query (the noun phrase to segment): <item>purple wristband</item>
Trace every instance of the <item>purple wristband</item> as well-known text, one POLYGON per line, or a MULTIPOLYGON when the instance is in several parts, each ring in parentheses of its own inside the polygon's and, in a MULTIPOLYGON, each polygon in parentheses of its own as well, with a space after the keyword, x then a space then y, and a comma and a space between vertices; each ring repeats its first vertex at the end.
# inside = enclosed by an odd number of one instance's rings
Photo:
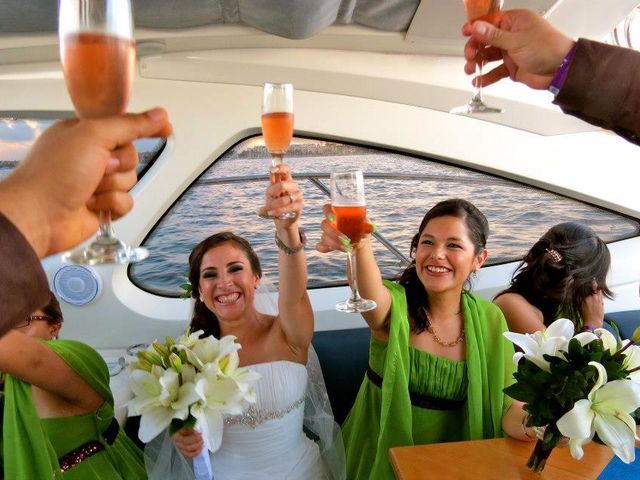
POLYGON ((584 325, 582 328, 582 332, 591 332, 593 333, 595 331, 597 327, 592 326, 588 325, 584 325))
POLYGON ((569 68, 573 59, 576 50, 577 44, 574 44, 562 61, 550 83, 548 90, 552 92, 556 96, 564 84, 566 79, 568 75, 569 68))

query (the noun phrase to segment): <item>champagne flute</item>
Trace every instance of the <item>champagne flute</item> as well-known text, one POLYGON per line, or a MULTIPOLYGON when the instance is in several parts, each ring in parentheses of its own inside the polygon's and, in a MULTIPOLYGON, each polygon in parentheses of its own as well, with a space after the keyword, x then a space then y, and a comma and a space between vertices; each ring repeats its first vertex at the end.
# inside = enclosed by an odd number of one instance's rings
MULTIPOLYGON (((59 13, 59 28, 60 56, 66 84, 74 107, 79 118, 100 118, 124 113, 131 94, 135 65, 135 44, 133 36, 133 19, 129 0, 60 0, 59 13)), ((111 212, 101 210, 99 214, 100 225, 98 234, 87 247, 68 252, 62 257, 65 261, 83 264, 123 264, 142 260, 148 257, 148 250, 142 247, 132 248, 115 237, 111 223, 111 212)))
MULTIPOLYGON (((504 113, 503 109, 486 105, 483 100, 482 95, 482 88, 480 84, 474 82, 474 88, 472 97, 467 104, 453 108, 449 113, 464 115, 470 115, 480 113, 504 113)), ((472 21, 492 13, 498 12, 501 8, 503 0, 463 0, 463 2, 468 21, 472 21)), ((475 78, 478 83, 482 74, 482 70, 484 62, 483 54, 479 50, 476 60, 476 67, 475 78)))
MULTIPOLYGON (((270 179, 273 184, 277 181, 276 174, 278 165, 282 164, 284 156, 290 144, 293 134, 294 115, 293 110, 293 85, 289 83, 268 83, 264 84, 263 93, 261 126, 266 147, 272 158, 272 165, 270 171, 270 179)), ((278 219, 290 219, 295 217, 295 212, 287 212, 280 215, 278 219)), ((273 218, 268 215, 260 215, 266 218, 273 218)))
MULTIPOLYGON (((366 206, 364 191, 364 180, 362 171, 333 172, 330 177, 331 206, 336 219, 336 226, 339 231, 350 239, 351 244, 357 244, 365 234, 366 206)), ((351 290, 350 298, 336 304, 336 309, 341 312, 352 313, 365 312, 374 309, 377 305, 374 301, 362 298, 359 293, 357 283, 357 277, 356 258, 350 246, 347 250, 347 265, 349 282, 351 290)))

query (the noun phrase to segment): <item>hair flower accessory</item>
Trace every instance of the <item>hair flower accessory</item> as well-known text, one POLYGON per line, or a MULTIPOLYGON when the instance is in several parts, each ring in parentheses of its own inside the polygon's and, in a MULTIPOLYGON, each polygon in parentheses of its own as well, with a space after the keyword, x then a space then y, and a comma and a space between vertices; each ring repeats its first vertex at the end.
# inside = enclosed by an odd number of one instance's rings
POLYGON ((548 248, 544 250, 548 253, 554 263, 561 263, 563 259, 563 256, 555 249, 548 249, 548 248))
POLYGON ((602 328, 573 335, 573 324, 568 319, 558 319, 545 330, 530 334, 507 333, 503 334, 522 350, 513 356, 518 369, 514 375, 516 382, 505 389, 505 393, 513 398, 527 403, 524 408, 529 414, 526 425, 532 427, 545 427, 543 437, 538 440, 526 466, 535 471, 541 471, 550 453, 563 436, 568 437, 571 454, 577 460, 583 456, 583 445, 595 438, 609 447, 624 463, 632 463, 635 458, 636 425, 633 417, 640 406, 640 348, 634 344, 640 339, 640 326, 634 333, 632 340, 619 341, 608 331, 602 328))

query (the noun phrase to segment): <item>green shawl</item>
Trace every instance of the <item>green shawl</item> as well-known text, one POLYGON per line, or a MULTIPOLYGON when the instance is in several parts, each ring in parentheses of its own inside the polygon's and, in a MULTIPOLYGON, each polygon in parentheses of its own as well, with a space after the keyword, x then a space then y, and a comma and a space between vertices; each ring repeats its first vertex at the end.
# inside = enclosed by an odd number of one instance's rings
MULTIPOLYGON (((512 359, 514 352, 512 344, 503 337, 502 333, 507 330, 506 322, 502 313, 497 306, 471 293, 463 293, 462 298, 462 308, 464 319, 468 384, 467 400, 465 409, 466 425, 463 439, 472 440, 503 436, 501 424, 503 415, 511 404, 511 400, 502 390, 513 382, 514 363, 512 359)), ((389 339, 383 375, 380 433, 377 445, 377 453, 370 478, 393 478, 388 452, 390 447, 413 445, 412 424, 409 391, 409 327, 406 298, 404 287, 392 282, 384 281, 392 297, 389 339)))
MULTIPOLYGON (((59 470, 58 458, 42 426, 31 397, 31 385, 7 374, 5 385, 5 400, 3 424, 3 450, 5 478, 14 480, 59 479, 63 478, 59 470)), ((45 343, 90 385, 106 401, 99 410, 113 413, 113 399, 109 386, 109 374, 105 362, 95 350, 80 342, 69 340, 56 340, 45 343)))

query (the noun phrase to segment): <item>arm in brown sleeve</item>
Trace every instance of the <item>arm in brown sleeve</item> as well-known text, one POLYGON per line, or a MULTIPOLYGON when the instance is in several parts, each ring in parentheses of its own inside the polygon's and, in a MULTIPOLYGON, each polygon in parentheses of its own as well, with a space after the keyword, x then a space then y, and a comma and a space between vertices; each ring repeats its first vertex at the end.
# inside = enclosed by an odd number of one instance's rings
POLYGON ((25 238, 4 215, 0 212, 0 336, 5 334, 16 324, 23 320, 35 310, 45 305, 48 299, 49 288, 45 273, 36 254, 25 238))
POLYGON ((584 39, 578 39, 576 51, 566 79, 554 101, 566 113, 577 117, 587 122, 613 131, 633 143, 640 145, 640 52, 633 50, 584 39))

